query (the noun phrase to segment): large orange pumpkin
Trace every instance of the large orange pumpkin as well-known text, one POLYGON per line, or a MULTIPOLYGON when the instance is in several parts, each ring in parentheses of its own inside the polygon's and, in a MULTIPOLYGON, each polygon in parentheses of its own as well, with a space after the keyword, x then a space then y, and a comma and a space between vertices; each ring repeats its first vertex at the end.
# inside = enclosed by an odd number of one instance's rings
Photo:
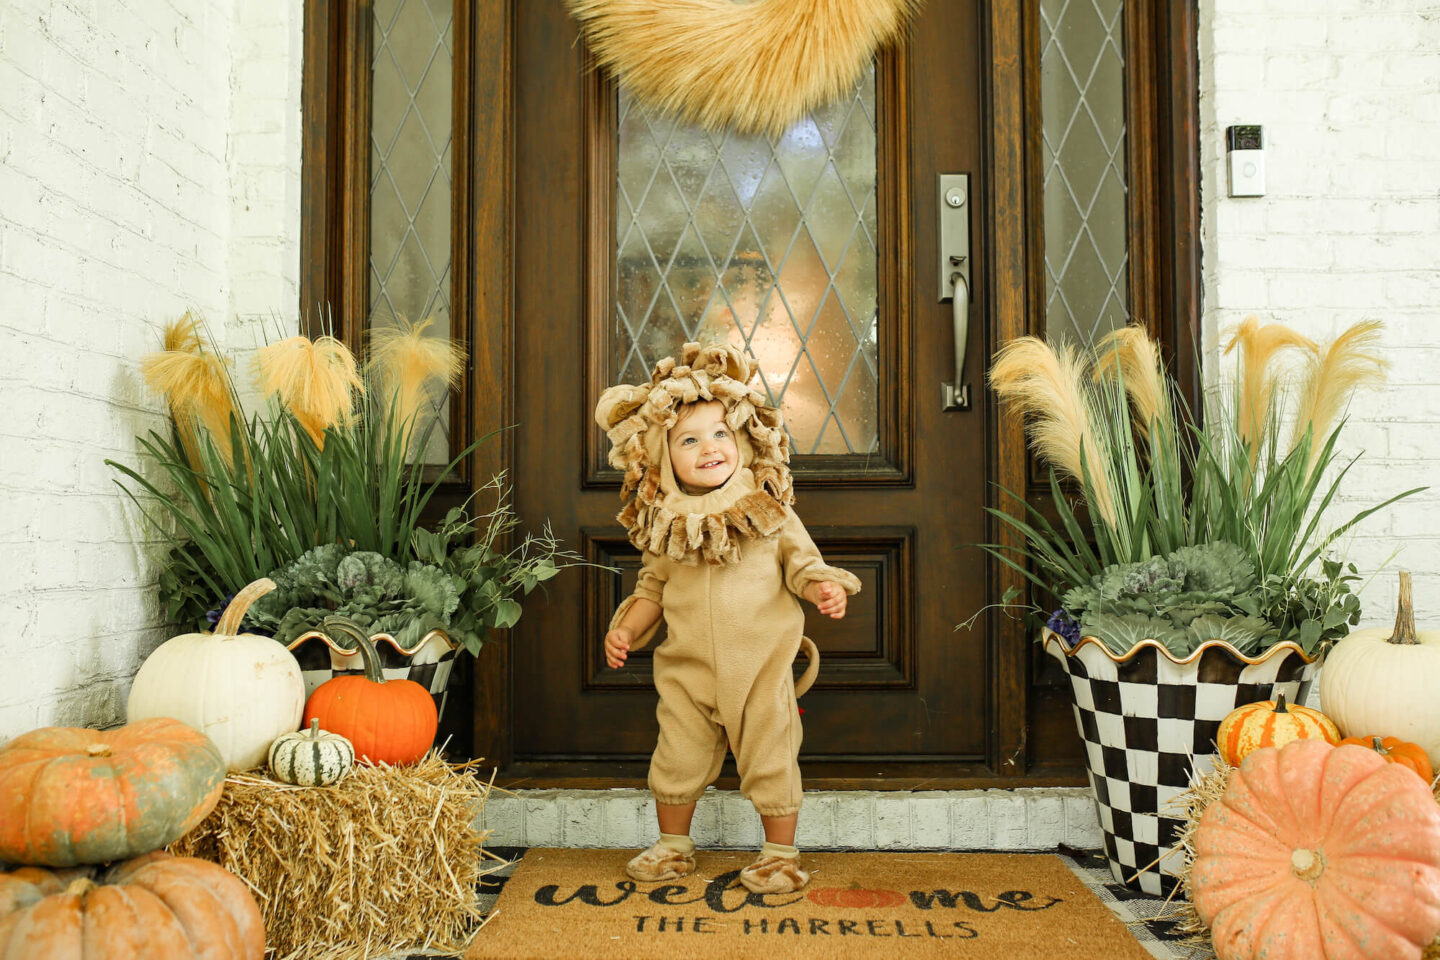
POLYGON ((53 872, 29 866, 0 876, 0 955, 9 960, 130 960, 143 957, 178 958, 204 957, 208 960, 264 960, 265 936, 261 911, 243 881, 213 863, 156 851, 119 864, 101 874, 86 868, 53 872))
POLYGON ((151 718, 108 731, 51 727, 24 733, 0 749, 0 859, 18 864, 63 867, 120 860, 155 850, 182 836, 207 816, 220 798, 227 769, 218 749, 204 734, 171 718, 151 718))
POLYGON ((1220 960, 1413 960, 1440 934, 1440 808, 1424 782, 1369 750, 1351 745, 1335 747, 1321 740, 1299 740, 1280 748, 1259 748, 1233 773, 1223 797, 1208 806, 1196 831, 1191 880, 1192 903, 1210 931, 1220 960))
POLYGON ((1238 765, 1252 751, 1261 747, 1279 747, 1297 739, 1321 739, 1333 745, 1339 743, 1341 736, 1335 724, 1320 711, 1298 705, 1287 705, 1284 695, 1280 694, 1275 701, 1261 701, 1240 706, 1225 717, 1218 730, 1216 740, 1220 755, 1232 766, 1238 765))
POLYGON ((311 695, 305 706, 304 723, 308 727, 316 718, 325 730, 351 740, 356 757, 394 765, 414 762, 422 758, 433 744, 438 725, 438 714, 431 694, 422 684, 406 679, 388 680, 384 677, 378 654, 364 629, 348 618, 334 616, 323 619, 322 629, 333 637, 350 639, 361 652, 366 676, 340 676, 321 684, 311 695))
POLYGON ((1352 744, 1372 749, 1384 759, 1413 770, 1428 784, 1433 780, 1434 774, 1425 748, 1421 745, 1393 737, 1365 736, 1343 738, 1341 744, 1352 744))

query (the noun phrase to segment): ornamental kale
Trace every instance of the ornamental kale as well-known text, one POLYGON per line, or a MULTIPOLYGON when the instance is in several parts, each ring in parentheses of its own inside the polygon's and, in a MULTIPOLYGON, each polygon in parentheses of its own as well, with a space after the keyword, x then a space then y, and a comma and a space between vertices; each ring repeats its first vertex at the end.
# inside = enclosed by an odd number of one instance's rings
POLYGON ((1211 638, 1227 641, 1241 653, 1252 654, 1283 640, 1295 641, 1308 655, 1323 642, 1340 638, 1358 621, 1359 605, 1348 584, 1357 579, 1353 565, 1345 575, 1337 561, 1325 561, 1320 579, 1269 577, 1260 582, 1248 553, 1232 543, 1216 542, 1178 548, 1167 555, 1107 566, 1088 583, 1065 592, 1061 600, 1066 620, 1078 623, 1079 636, 1094 636, 1122 655, 1142 639, 1153 639, 1181 658, 1211 638))
POLYGON ((518 525, 498 478, 484 489, 494 489, 498 504, 490 513, 471 519, 464 508, 453 508, 436 530, 415 529, 412 544, 414 559, 405 564, 377 553, 335 543, 315 547, 271 574, 277 588, 252 605, 246 620, 257 632, 269 633, 286 645, 333 613, 349 617, 373 633, 390 632, 403 647, 413 647, 431 630, 438 629, 476 655, 492 630, 514 626, 523 611, 519 599, 566 567, 582 562, 580 555, 561 549, 547 526, 541 536, 528 536, 514 549, 502 550, 503 535, 518 525))

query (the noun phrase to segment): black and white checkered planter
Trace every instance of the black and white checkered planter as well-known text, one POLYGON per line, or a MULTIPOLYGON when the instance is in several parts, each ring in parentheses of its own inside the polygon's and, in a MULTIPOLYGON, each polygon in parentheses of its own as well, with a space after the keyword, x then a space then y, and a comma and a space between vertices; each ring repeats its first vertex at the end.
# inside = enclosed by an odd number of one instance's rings
MULTIPOLYGON (((434 699, 438 716, 443 716, 450 676, 458 648, 442 630, 428 632, 412 649, 403 648, 390 634, 381 633, 370 636, 381 661, 383 675, 387 680, 408 679, 419 683, 428 689, 434 699)), ((310 631, 297 638, 288 647, 300 663, 307 699, 321 684, 337 676, 352 675, 364 676, 363 661, 358 651, 349 651, 319 631, 310 631)))
POLYGON ((1083 638, 1072 647, 1065 639, 1046 629, 1043 636, 1044 647, 1065 666, 1071 680, 1077 726, 1086 748, 1089 777, 1097 807, 1112 875, 1127 886, 1154 895, 1168 895, 1177 884, 1184 857, 1177 843, 1185 824, 1184 811, 1173 801, 1190 787, 1192 776, 1213 770, 1216 734, 1223 718, 1239 705, 1273 699, 1282 692, 1291 703, 1303 703, 1322 656, 1307 658, 1294 643, 1277 644, 1259 657, 1245 657, 1224 641, 1209 641, 1184 661, 1178 661, 1159 643, 1144 640, 1121 659, 1097 638, 1083 638))

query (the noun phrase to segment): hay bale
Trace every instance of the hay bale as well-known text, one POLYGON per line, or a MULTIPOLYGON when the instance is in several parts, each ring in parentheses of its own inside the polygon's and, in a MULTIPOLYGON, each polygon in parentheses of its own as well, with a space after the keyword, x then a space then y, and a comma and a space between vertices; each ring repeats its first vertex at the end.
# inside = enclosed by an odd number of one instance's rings
MULTIPOLYGON (((1201 819, 1207 807, 1225 793, 1234 768, 1217 755, 1213 772, 1194 779, 1189 790, 1174 801, 1184 809, 1186 821, 1178 842, 1183 849, 1183 862, 1180 874, 1180 886, 1185 898, 1173 902, 1168 913, 1163 918, 1177 921, 1176 930, 1190 935, 1182 942, 1212 946, 1208 928, 1193 906, 1191 894, 1191 883, 1193 864, 1196 857, 1195 836, 1201 819)), ((1424 950, 1421 960, 1440 960, 1440 938, 1424 950)), ((1432 792, 1440 804, 1440 775, 1431 784, 1432 792)))
POLYGON ((200 826, 170 846, 171 852, 215 862, 247 882, 261 907, 274 960, 349 960, 409 949, 462 953, 481 918, 475 890, 479 878, 506 864, 482 847, 489 832, 476 828, 490 788, 472 769, 478 762, 451 766, 433 752, 410 767, 360 766, 329 787, 297 787, 256 775, 230 775, 218 806, 200 826))

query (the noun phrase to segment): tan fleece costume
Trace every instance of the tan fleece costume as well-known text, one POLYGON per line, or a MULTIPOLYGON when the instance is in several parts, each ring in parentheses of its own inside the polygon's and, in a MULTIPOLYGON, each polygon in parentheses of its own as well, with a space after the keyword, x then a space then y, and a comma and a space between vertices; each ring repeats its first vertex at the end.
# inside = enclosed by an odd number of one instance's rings
MULTIPOLYGON (((613 630, 639 596, 661 605, 668 634, 653 656, 660 731, 648 782, 659 804, 687 804, 697 799, 718 774, 729 742, 741 776, 741 791, 764 816, 788 816, 801 808, 801 779, 797 761, 802 732, 795 700, 811 683, 819 665, 813 643, 802 636, 804 614, 797 598, 810 581, 832 581, 853 595, 861 588, 855 575, 826 564, 794 511, 788 444, 778 410, 747 384, 752 373, 748 360, 731 346, 686 344, 679 362, 668 358, 658 363, 649 384, 613 386, 602 395, 595 417, 611 439, 610 464, 625 471, 620 521, 644 557, 635 593, 621 604, 610 624, 613 630), (740 453, 740 464, 724 484, 699 496, 684 493, 672 475, 666 435, 685 403, 720 400, 740 453), (811 661, 797 692, 790 668, 803 643, 811 661)), ((650 642, 659 623, 632 644, 636 650, 650 642)))

